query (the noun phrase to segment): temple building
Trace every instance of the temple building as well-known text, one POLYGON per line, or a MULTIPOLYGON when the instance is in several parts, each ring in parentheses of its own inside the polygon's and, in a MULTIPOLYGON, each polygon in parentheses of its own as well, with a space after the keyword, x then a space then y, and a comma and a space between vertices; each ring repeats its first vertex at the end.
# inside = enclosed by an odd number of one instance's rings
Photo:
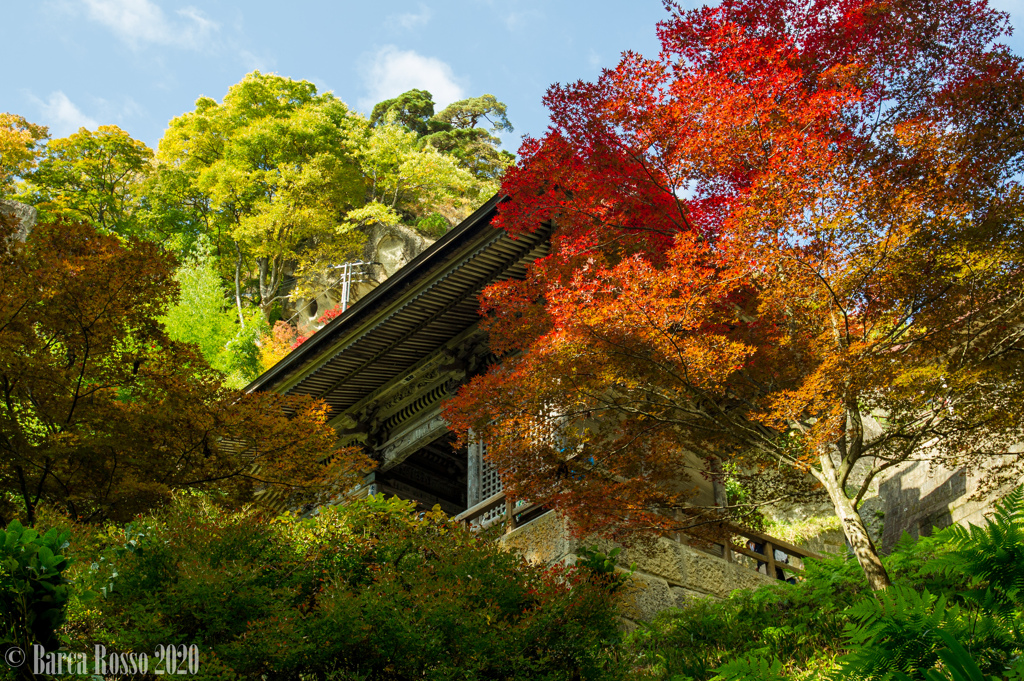
MULTIPOLYGON (((497 471, 485 461, 486 442, 458 448, 441 415, 440 404, 463 384, 497 361, 480 326, 478 294, 491 283, 525 277, 527 264, 550 253, 550 228, 513 238, 490 224, 503 197, 499 195, 409 261, 395 260, 387 278, 248 386, 247 390, 310 395, 324 400, 330 406, 330 421, 343 445, 361 445, 379 465, 348 498, 384 493, 413 501, 427 509, 437 505, 450 516, 484 525, 501 520, 507 529, 500 541, 529 558, 550 563, 573 559, 578 546, 562 517, 528 501, 505 499, 497 471)), ((659 537, 653 555, 621 557, 638 563, 626 612, 627 618, 644 619, 695 596, 725 596, 734 588, 750 587, 799 574, 803 558, 816 555, 813 551, 755 531, 730 525, 720 545, 688 545, 683 537, 659 537)), ((949 483, 927 493, 934 503, 924 504, 922 494, 934 477, 915 465, 894 471, 881 485, 886 494, 877 503, 887 509, 886 536, 923 522, 916 516, 954 508, 968 520, 986 510, 981 502, 966 503, 967 491, 949 483)), ((716 497, 712 482, 697 479, 696 505, 713 506, 716 497)), ((841 532, 815 543, 816 550, 845 551, 841 532)), ((952 515, 945 523, 926 517, 928 527, 964 520, 952 515)))
POLYGON ((330 424, 337 430, 341 445, 361 444, 380 465, 366 478, 356 496, 382 493, 416 501, 429 509, 436 504, 453 516, 500 492, 498 473, 483 463, 483 446, 454 449, 454 439, 440 415, 440 403, 463 383, 493 362, 485 334, 479 329, 478 294, 490 283, 525 276, 525 265, 549 253, 548 232, 543 230, 514 239, 490 224, 501 196, 495 197, 371 291, 246 388, 250 390, 309 395, 323 399, 330 407, 330 424))

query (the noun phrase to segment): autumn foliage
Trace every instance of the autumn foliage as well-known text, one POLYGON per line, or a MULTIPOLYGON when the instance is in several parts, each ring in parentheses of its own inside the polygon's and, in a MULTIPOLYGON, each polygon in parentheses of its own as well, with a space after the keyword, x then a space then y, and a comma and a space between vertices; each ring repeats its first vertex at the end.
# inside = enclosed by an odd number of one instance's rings
POLYGON ((287 321, 276 321, 271 331, 260 338, 260 361, 264 369, 268 370, 326 325, 343 313, 342 305, 337 305, 323 312, 315 321, 321 327, 315 327, 307 334, 300 334, 297 326, 287 321))
POLYGON ((216 490, 225 501, 246 501, 259 491, 278 488, 305 500, 346 481, 357 469, 373 465, 360 455, 338 450, 322 403, 267 394, 245 395, 225 388, 194 347, 172 342, 156 320, 176 294, 172 259, 153 244, 103 235, 83 223, 37 225, 24 244, 12 239, 13 225, 2 225, 0 240, 0 519, 20 516, 32 523, 40 506, 54 506, 79 519, 124 519, 163 502, 174 489, 193 488, 216 490))
POLYGON ((498 224, 513 235, 553 224, 553 254, 535 263, 525 280, 493 284, 481 298, 493 350, 506 358, 447 405, 446 416, 464 434, 471 428, 484 440, 512 495, 553 503, 570 514, 583 531, 679 529, 694 477, 710 473, 689 461, 732 461, 763 500, 827 493, 873 586, 889 582, 855 508, 876 475, 923 450, 956 467, 990 467, 992 481, 1013 473, 1004 454, 1021 432, 1024 311, 1020 173, 1024 156, 1024 73, 1020 58, 996 42, 1009 31, 1007 16, 977 1, 744 0, 688 11, 669 4, 671 16, 658 26, 663 51, 653 60, 629 52, 595 82, 553 86, 546 97, 553 123, 544 138, 526 141, 502 188, 511 198, 499 209, 498 224))

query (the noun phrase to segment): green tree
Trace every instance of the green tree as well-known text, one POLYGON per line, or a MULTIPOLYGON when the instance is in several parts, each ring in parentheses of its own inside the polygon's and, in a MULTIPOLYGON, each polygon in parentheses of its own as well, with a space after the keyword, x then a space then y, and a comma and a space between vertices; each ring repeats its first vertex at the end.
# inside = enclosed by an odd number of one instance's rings
POLYGON ((84 220, 107 232, 127 236, 141 236, 137 219, 140 206, 139 186, 152 170, 153 152, 143 143, 132 138, 117 126, 100 126, 95 132, 83 128, 68 137, 51 140, 46 146, 36 170, 26 176, 27 183, 20 199, 37 207, 41 211, 40 220, 47 221, 63 218, 75 221, 84 220))
POLYGON ((495 134, 503 131, 512 133, 513 129, 507 117, 507 106, 492 95, 488 94, 479 97, 465 99, 451 104, 432 118, 436 130, 423 137, 422 141, 445 153, 452 155, 477 178, 488 180, 499 180, 507 167, 513 162, 514 158, 509 152, 500 149, 501 140, 495 134), (490 128, 480 126, 482 119, 490 123, 490 128))
POLYGON ((170 338, 176 341, 196 344, 209 365, 226 376, 225 384, 232 388, 242 388, 262 371, 255 341, 266 329, 261 314, 248 314, 247 324, 242 325, 232 310, 222 280, 208 251, 201 245, 197 253, 191 256, 179 267, 174 276, 180 291, 179 299, 168 310, 162 321, 170 338))
POLYGON ((201 244, 214 244, 213 256, 227 255, 225 239, 218 230, 221 226, 215 221, 212 201, 209 196, 196 186, 195 174, 163 163, 156 163, 138 188, 139 206, 136 217, 140 235, 160 243, 183 259, 202 251, 201 244))
POLYGON ((347 214, 365 203, 363 178, 354 153, 362 141, 366 123, 330 93, 318 94, 314 84, 256 72, 230 88, 222 103, 206 97, 197 100, 195 110, 172 120, 159 146, 159 159, 171 167, 190 174, 192 186, 209 198, 212 209, 211 222, 217 238, 213 246, 234 259, 236 304, 241 309, 244 297, 259 307, 267 318, 282 296, 281 287, 287 266, 298 260, 298 274, 351 257, 362 243, 362 237, 344 221, 347 214), (246 280, 253 280, 256 289, 247 296, 246 280))
POLYGON ((456 101, 436 115, 432 95, 428 91, 413 89, 395 98, 379 102, 372 110, 370 125, 397 124, 414 133, 421 148, 429 146, 455 158, 460 166, 468 170, 479 180, 492 181, 499 179, 508 165, 513 161, 513 155, 500 149, 501 140, 494 135, 501 131, 512 132, 513 128, 507 117, 507 106, 491 94, 456 101), (482 121, 489 123, 489 128, 479 127, 482 121))
POLYGON ((430 125, 435 113, 435 106, 432 95, 429 91, 416 89, 412 89, 394 98, 377 103, 371 112, 370 125, 377 125, 390 121, 398 124, 415 133, 419 138, 433 132, 430 125))
POLYGON ((24 117, 9 113, 1 113, 0 118, 0 198, 13 191, 15 179, 23 176, 34 169, 42 145, 48 137, 47 127, 28 122, 24 117))
POLYGON ((358 220, 360 226, 373 223, 392 225, 402 223, 414 225, 431 214, 441 214, 451 224, 466 216, 495 186, 477 180, 451 156, 442 153, 430 146, 423 146, 418 143, 415 133, 392 121, 377 125, 368 133, 365 143, 358 153, 362 170, 367 179, 367 201, 364 207, 350 214, 350 220, 358 220))
POLYGON ((451 522, 438 510, 421 514, 410 502, 379 496, 342 506, 326 507, 314 518, 279 517, 270 523, 250 511, 226 514, 201 499, 184 500, 108 535, 107 549, 81 555, 80 565, 98 564, 81 581, 108 593, 69 633, 82 649, 99 643, 116 650, 150 650, 169 641, 198 644, 200 678, 330 679, 609 679, 612 647, 621 635, 607 581, 585 570, 536 566, 451 522))

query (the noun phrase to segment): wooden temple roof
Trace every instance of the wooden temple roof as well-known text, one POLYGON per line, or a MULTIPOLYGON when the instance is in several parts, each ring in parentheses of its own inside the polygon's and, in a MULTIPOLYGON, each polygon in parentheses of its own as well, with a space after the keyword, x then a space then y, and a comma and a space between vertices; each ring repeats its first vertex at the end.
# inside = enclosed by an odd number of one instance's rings
POLYGON ((548 231, 542 230, 514 239, 490 224, 503 195, 496 195, 469 217, 340 315, 249 385, 247 392, 269 390, 287 394, 307 394, 324 399, 330 407, 334 424, 344 427, 359 421, 342 417, 392 385, 455 339, 472 330, 479 321, 478 294, 487 284, 512 278, 524 278, 527 264, 549 252, 548 231))

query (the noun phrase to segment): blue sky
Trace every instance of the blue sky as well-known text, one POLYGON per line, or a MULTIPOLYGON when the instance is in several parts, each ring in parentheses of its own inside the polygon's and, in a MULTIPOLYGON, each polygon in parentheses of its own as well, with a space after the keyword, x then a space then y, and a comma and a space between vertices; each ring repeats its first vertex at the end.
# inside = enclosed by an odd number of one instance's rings
MULTIPOLYGON (((0 76, 0 108, 49 126, 54 137, 103 124, 116 124, 154 148, 171 118, 192 109, 201 94, 220 100, 230 86, 255 69, 313 82, 365 114, 378 101, 415 87, 429 89, 441 106, 457 99, 488 93, 507 103, 515 132, 505 135, 505 147, 515 151, 521 134, 541 135, 548 121, 541 99, 550 83, 594 79, 603 67, 615 65, 622 50, 630 49, 653 56, 658 50, 654 24, 666 15, 660 0, 568 2, 532 0, 413 0, 341 2, 233 0, 1 0, 7 66, 0 76)), ((1009 41, 1018 53, 1024 52, 1024 0, 1000 0, 992 4, 1008 12, 1022 33, 1009 41)))

